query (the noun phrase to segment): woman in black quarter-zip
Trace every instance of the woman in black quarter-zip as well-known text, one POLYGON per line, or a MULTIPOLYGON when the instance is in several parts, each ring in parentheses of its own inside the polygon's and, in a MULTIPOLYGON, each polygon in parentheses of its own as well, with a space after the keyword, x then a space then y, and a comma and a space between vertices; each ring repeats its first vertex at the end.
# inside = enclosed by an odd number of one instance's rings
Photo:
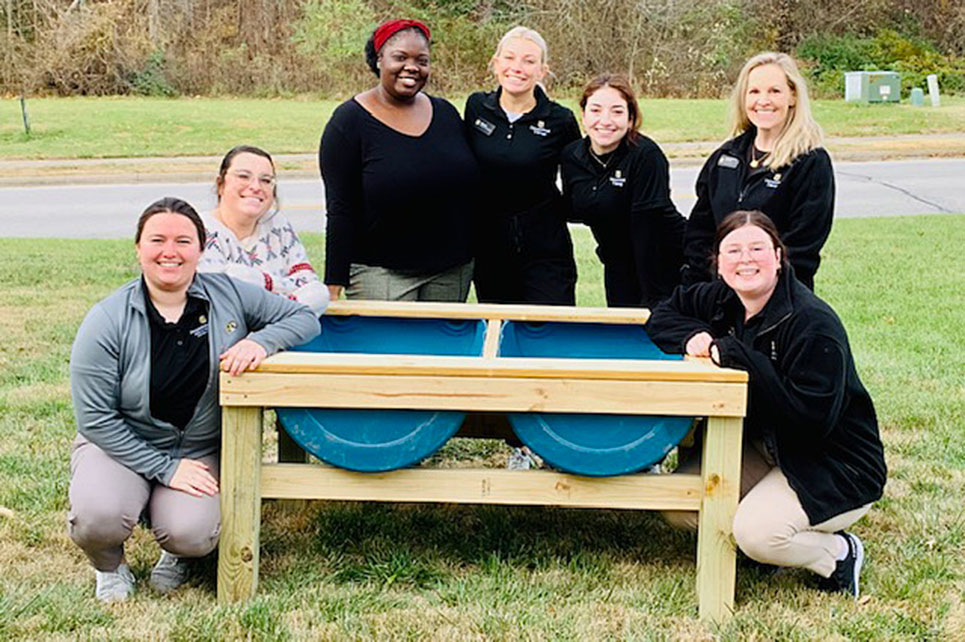
POLYGON ((822 131, 811 115, 806 84, 792 58, 782 53, 762 53, 750 59, 740 72, 731 100, 732 139, 712 154, 702 169, 696 184, 697 202, 692 211, 685 231, 683 282, 689 284, 710 279, 711 248, 715 229, 726 215, 735 210, 761 210, 773 220, 788 251, 788 258, 799 280, 812 290, 820 259, 820 252, 831 230, 835 189, 831 158, 821 146, 822 131))
POLYGON ((572 245, 565 219, 565 209, 556 183, 561 151, 569 143, 580 138, 579 129, 572 112, 549 99, 539 84, 548 72, 545 41, 536 31, 522 27, 517 27, 504 34, 491 63, 500 88, 492 92, 472 94, 467 100, 465 116, 469 142, 482 171, 484 187, 475 229, 475 261, 474 280, 478 301, 494 303, 529 303, 575 305, 576 270, 572 245))
POLYGON ((666 157, 656 143, 639 132, 640 112, 636 98, 628 79, 619 75, 604 74, 587 84, 580 101, 585 139, 573 142, 564 149, 561 166, 564 197, 568 200, 572 219, 589 225, 598 245, 597 254, 603 263, 606 297, 608 306, 652 307, 669 296, 679 282, 685 221, 670 199, 669 167, 666 157))
MULTIPOLYGON (((759 211, 737 211, 724 218, 713 240, 715 280, 676 289, 671 297, 654 310, 646 328, 652 340, 665 351, 710 358, 718 365, 747 371, 749 381, 741 460, 740 501, 733 521, 733 535, 742 552, 760 563, 805 568, 824 578, 823 588, 857 596, 864 551, 861 539, 845 530, 864 515, 882 494, 886 478, 886 467, 873 401, 859 378, 843 324, 830 306, 797 281, 773 222, 759 211)), ((681 452, 677 473, 699 473, 699 448, 681 452)), ((677 511, 664 513, 671 525, 696 530, 696 512, 677 511)))

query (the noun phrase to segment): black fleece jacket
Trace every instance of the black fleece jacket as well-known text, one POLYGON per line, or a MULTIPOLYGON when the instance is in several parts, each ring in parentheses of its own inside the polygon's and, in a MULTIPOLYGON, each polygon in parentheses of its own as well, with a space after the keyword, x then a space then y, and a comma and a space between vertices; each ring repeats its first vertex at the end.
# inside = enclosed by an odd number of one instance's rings
POLYGON ((886 477, 886 466, 873 403, 858 376, 844 327, 832 309, 795 278, 792 270, 783 270, 775 291, 761 313, 744 322, 745 309, 734 291, 721 280, 677 288, 672 297, 654 310, 646 328, 653 341, 667 352, 684 353, 687 340, 703 330, 714 336, 722 365, 749 372, 748 414, 745 420, 745 434, 761 437, 797 495, 812 525, 881 498, 886 477))
POLYGON ((764 167, 754 170, 749 167, 749 154, 757 131, 752 126, 748 131, 725 143, 712 154, 701 170, 696 185, 697 201, 687 222, 684 240, 684 267, 681 281, 686 285, 711 279, 710 258, 716 228, 727 215, 736 210, 761 210, 773 220, 783 241, 788 249, 788 257, 800 281, 813 291, 815 274, 819 267, 821 250, 830 233, 834 209, 835 187, 831 158, 823 148, 817 148, 794 159, 790 165, 774 170, 764 167))

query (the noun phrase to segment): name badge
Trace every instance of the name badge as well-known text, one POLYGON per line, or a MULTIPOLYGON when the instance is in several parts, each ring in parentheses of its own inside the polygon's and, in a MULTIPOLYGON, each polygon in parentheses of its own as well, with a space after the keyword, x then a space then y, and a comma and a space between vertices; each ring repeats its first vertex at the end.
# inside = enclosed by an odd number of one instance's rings
POLYGON ((626 182, 626 178, 622 174, 621 170, 617 169, 614 173, 614 175, 609 178, 610 183, 615 187, 623 187, 626 182))
POLYGON ((545 127, 545 122, 541 120, 535 125, 530 125, 531 131, 536 135, 544 137, 548 135, 551 130, 545 127))
POLYGON ((475 128, 484 134, 484 135, 489 136, 495 131, 496 127, 495 125, 481 118, 476 118, 473 124, 475 128))
POLYGON ((733 156, 727 155, 725 154, 720 156, 717 165, 725 168, 734 169, 738 167, 740 163, 739 159, 733 156))
POLYGON ((773 178, 765 178, 765 185, 769 188, 774 189, 778 187, 781 183, 781 174, 778 173, 773 176, 773 178))
POLYGON ((191 335, 196 338, 200 338, 206 336, 209 331, 209 323, 205 323, 190 331, 191 335))

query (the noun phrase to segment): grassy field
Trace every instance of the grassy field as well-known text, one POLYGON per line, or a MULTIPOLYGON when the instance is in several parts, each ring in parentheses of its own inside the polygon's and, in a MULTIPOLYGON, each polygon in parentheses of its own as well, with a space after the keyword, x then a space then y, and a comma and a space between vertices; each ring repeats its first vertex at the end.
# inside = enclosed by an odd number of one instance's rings
MULTIPOLYGON (((877 403, 890 471, 885 498, 855 527, 869 553, 860 602, 812 590, 812 577, 800 570, 771 575, 743 560, 738 569, 737 616, 721 630, 696 621, 695 536, 670 531, 654 514, 615 511, 311 502, 300 508, 267 503, 263 522, 261 580, 258 598, 246 605, 226 607, 215 603, 213 557, 201 563, 190 586, 167 598, 152 593, 145 582, 158 550, 146 532, 139 528, 126 550, 141 590, 130 603, 106 607, 93 599, 93 572, 65 531, 70 445, 74 432, 67 373, 69 350, 77 325, 89 306, 136 274, 129 242, 0 240, 0 639, 238 639, 578 640, 589 639, 692 640, 965 640, 965 438, 965 300, 965 215, 838 221, 825 253, 817 287, 839 312, 848 327, 861 376, 877 403)), ((508 451, 501 442, 458 439, 449 443, 429 464, 467 460, 502 466, 508 451)), ((577 234, 581 278, 578 294, 580 305, 602 304, 601 274, 587 233, 577 234)), ((308 236, 309 253, 320 261, 323 238, 308 236)))
MULTIPOLYGON (((29 99, 28 104, 33 134, 28 138, 23 131, 18 100, 10 98, 0 101, 0 158, 81 158, 204 155, 219 155, 240 142, 262 146, 274 153, 315 152, 323 126, 337 103, 331 100, 297 99, 222 99, 200 98, 164 99, 140 98, 78 98, 29 99)), ((859 136, 965 132, 965 97, 944 97, 941 109, 917 108, 906 105, 857 105, 836 101, 817 101, 815 115, 830 136, 859 136)), ((644 130, 658 142, 715 141, 725 139, 726 101, 717 100, 690 100, 658 99, 642 101, 644 130)), ((562 101, 575 110, 575 99, 562 101)), ((454 101, 461 110, 464 99, 454 101)))

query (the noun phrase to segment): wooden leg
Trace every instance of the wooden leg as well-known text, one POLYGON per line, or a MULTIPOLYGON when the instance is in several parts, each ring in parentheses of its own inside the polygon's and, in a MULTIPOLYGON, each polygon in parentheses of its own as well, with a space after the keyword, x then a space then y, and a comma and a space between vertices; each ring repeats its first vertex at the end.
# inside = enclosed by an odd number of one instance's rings
POLYGON ((732 526, 739 499, 743 420, 738 418, 709 417, 703 447, 701 470, 704 492, 698 520, 697 569, 697 586, 700 618, 720 623, 732 616, 736 578, 736 547, 732 533, 732 526))
POLYGON ((221 519, 222 525, 219 544, 217 590, 219 603, 229 603, 248 599, 254 595, 258 578, 260 526, 261 516, 260 474, 262 452, 261 443, 262 435, 263 409, 259 407, 223 407, 221 466, 221 519))

